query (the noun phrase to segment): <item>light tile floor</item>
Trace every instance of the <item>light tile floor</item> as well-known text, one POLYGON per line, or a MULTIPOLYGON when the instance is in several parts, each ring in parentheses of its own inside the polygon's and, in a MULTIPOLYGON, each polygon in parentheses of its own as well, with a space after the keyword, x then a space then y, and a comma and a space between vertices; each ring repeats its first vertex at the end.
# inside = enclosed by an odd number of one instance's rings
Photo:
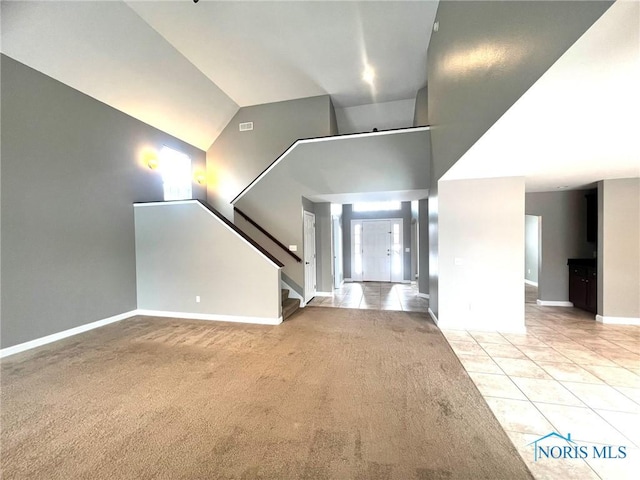
MULTIPOLYGON (((637 478, 640 471, 640 326, 604 325, 595 322, 593 315, 575 308, 543 307, 536 305, 537 289, 527 286, 525 312, 526 334, 452 330, 443 330, 444 335, 522 457, 538 480, 567 479, 619 480, 637 478), (587 445, 626 445, 627 457, 623 459, 544 459, 534 462, 533 447, 527 445, 552 431, 565 435, 571 432, 572 439, 587 445)), ((428 300, 418 296, 416 285, 365 282, 361 283, 346 283, 330 297, 317 297, 309 303, 313 306, 416 311, 428 313, 428 300)))
POLYGON ((593 314, 572 308, 542 307, 535 305, 537 291, 529 286, 526 292, 526 335, 453 330, 443 330, 444 335, 525 461, 537 479, 551 479, 570 478, 615 480, 638 477, 640 469, 640 326, 603 325, 595 322, 593 314), (623 459, 544 459, 534 462, 533 447, 527 444, 552 431, 565 435, 571 432, 572 439, 582 444, 623 445, 627 446, 627 457, 623 459))
POLYGON ((344 283, 339 289, 335 289, 332 297, 316 297, 308 304, 312 306, 383 310, 414 311, 428 313, 428 299, 418 296, 418 290, 415 284, 388 283, 382 282, 354 282, 352 283, 344 283))

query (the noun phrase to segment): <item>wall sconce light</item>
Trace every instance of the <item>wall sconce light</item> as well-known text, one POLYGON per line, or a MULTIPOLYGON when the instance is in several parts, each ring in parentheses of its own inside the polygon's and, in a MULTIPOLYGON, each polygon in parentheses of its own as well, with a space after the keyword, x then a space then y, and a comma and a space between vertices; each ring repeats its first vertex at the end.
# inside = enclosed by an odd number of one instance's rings
POLYGON ((149 152, 145 157, 145 162, 148 167, 152 170, 156 170, 159 166, 159 162, 157 154, 154 152, 149 152))
POLYGON ((202 185, 206 184, 206 176, 204 172, 196 172, 194 176, 195 181, 199 184, 202 185))

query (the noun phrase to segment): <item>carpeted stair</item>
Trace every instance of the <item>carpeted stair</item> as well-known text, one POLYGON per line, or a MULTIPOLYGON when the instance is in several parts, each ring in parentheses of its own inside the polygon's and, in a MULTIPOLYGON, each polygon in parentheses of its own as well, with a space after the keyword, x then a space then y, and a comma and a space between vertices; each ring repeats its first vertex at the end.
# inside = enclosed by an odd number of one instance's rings
POLYGON ((300 306, 300 300, 295 298, 289 298, 289 290, 285 289, 281 289, 282 307, 282 312, 283 320, 285 320, 299 310, 300 306))

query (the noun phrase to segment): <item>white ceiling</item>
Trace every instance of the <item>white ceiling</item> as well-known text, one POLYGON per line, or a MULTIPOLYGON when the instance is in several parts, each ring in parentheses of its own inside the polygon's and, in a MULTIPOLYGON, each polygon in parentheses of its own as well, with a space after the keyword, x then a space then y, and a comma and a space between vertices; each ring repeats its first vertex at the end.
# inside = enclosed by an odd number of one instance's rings
POLYGON ((574 189, 584 187, 602 179, 640 177, 640 2, 618 1, 530 88, 444 176, 444 180, 512 176, 525 176, 527 191, 551 191, 560 188, 574 189))
POLYGON ((72 2, 2 2, 2 52, 19 61, 128 114, 205 150, 211 145, 239 107, 330 93, 337 108, 410 99, 426 84, 426 54, 438 1, 406 1, 360 2, 342 1, 298 2, 270 1, 258 2, 201 0, 198 4, 188 1, 115 1, 72 2), (376 70, 376 78, 373 87, 362 81, 362 70, 367 63, 376 70))

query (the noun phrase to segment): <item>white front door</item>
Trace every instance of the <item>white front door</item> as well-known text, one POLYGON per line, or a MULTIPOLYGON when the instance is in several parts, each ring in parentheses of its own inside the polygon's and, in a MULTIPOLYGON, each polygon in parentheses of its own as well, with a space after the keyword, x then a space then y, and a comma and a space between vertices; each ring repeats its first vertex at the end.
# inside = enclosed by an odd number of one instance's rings
POLYGON ((380 221, 366 221, 362 223, 362 268, 364 281, 378 281, 387 282, 391 281, 391 222, 387 220, 380 221))
POLYGON ((304 277, 305 281, 304 290, 304 297, 305 303, 310 301, 316 295, 316 255, 315 240, 316 236, 315 231, 315 214, 305 211, 304 210, 303 236, 304 242, 303 246, 304 250, 304 277))

